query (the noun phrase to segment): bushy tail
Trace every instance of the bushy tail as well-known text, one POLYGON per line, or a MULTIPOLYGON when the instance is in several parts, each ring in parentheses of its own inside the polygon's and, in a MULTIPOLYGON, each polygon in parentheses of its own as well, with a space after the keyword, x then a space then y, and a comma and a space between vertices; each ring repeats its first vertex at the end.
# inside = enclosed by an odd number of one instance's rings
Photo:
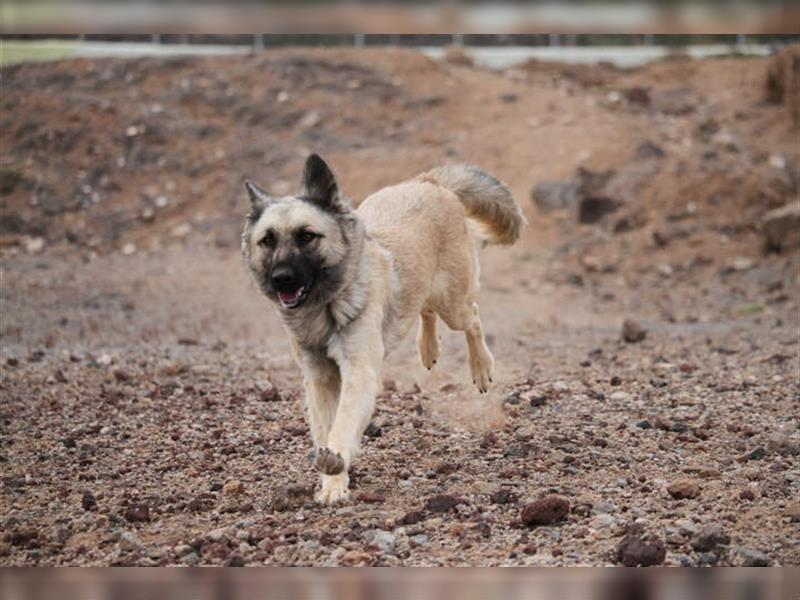
POLYGON ((455 193, 461 201, 465 209, 467 217, 477 222, 487 232, 490 243, 510 245, 514 243, 519 237, 523 228, 527 223, 520 207, 505 184, 490 174, 475 167, 467 165, 455 165, 435 168, 420 175, 419 179, 435 183, 455 193))

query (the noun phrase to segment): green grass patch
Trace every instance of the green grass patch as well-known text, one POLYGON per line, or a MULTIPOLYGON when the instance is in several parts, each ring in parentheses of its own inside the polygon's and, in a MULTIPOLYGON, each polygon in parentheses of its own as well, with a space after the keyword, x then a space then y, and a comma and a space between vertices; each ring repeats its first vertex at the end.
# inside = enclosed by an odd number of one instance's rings
POLYGON ((31 42, 14 40, 0 40, 0 66, 4 66, 19 63, 37 61, 55 60, 69 57, 73 55, 77 44, 71 41, 49 40, 31 42))

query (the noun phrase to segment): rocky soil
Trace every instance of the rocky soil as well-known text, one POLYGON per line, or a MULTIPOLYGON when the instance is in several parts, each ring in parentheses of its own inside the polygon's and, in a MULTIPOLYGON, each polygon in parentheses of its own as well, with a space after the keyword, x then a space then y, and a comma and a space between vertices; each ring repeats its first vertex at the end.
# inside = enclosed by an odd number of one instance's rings
POLYGON ((203 59, 79 60, 3 68, 0 242, 2 255, 0 564, 9 565, 800 565, 800 368, 797 241, 791 226, 798 182, 797 130, 786 107, 766 94, 767 60, 670 61, 630 72, 532 63, 500 73, 430 60, 409 51, 286 50, 249 57, 203 59), (531 225, 517 246, 482 250, 481 313, 498 366, 493 389, 484 397, 470 386, 462 337, 442 331, 443 358, 431 374, 420 365, 409 339, 387 359, 384 390, 352 474, 352 502, 333 508, 317 508, 299 378, 278 319, 248 280, 238 254, 238 232, 247 201, 240 187, 244 175, 281 194, 293 190, 305 153, 322 152, 355 202, 374 190, 442 162, 473 161, 507 181, 524 207, 531 225), (776 208, 790 219, 765 228, 761 221, 776 208))

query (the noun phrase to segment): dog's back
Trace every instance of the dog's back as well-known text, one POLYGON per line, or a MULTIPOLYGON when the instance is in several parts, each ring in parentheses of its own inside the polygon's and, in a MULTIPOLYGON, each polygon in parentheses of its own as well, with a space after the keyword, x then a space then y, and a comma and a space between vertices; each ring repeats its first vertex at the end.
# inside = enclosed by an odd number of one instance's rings
POLYGON ((523 213, 506 186, 492 175, 471 166, 448 166, 434 169, 408 181, 378 191, 364 200, 357 212, 364 223, 368 234, 392 254, 396 274, 399 280, 398 293, 393 311, 397 318, 397 337, 401 336, 419 314, 429 311, 436 313, 452 328, 459 329, 466 318, 463 311, 473 303, 478 284, 479 269, 473 234, 474 228, 491 243, 511 244, 518 238, 525 223, 523 213), (477 228, 468 227, 468 220, 477 223, 477 228))

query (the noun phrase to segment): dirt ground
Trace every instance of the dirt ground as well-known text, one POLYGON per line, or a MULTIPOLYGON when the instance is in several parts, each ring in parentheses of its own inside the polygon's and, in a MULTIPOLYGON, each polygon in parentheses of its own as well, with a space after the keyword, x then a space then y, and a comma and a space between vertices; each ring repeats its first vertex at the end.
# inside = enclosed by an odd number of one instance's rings
POLYGON ((501 72, 433 61, 408 50, 281 50, 248 57, 66 61, 3 68, 0 243, 2 255, 0 564, 7 565, 712 565, 800 565, 800 352, 797 249, 767 252, 758 219, 798 197, 798 131, 785 107, 765 100, 766 59, 674 60, 627 72, 605 66, 577 68, 534 62, 501 72), (387 358, 384 391, 351 476, 352 501, 329 509, 314 505, 310 437, 303 417, 300 381, 278 318, 250 281, 239 256, 238 239, 247 200, 240 183, 245 175, 277 193, 293 192, 305 154, 319 151, 338 174, 342 189, 357 202, 370 192, 444 162, 472 162, 506 180, 531 222, 517 246, 482 250, 481 312, 498 367, 490 394, 482 396, 470 384, 462 336, 443 331, 443 358, 430 374, 420 365, 410 338, 387 358))

